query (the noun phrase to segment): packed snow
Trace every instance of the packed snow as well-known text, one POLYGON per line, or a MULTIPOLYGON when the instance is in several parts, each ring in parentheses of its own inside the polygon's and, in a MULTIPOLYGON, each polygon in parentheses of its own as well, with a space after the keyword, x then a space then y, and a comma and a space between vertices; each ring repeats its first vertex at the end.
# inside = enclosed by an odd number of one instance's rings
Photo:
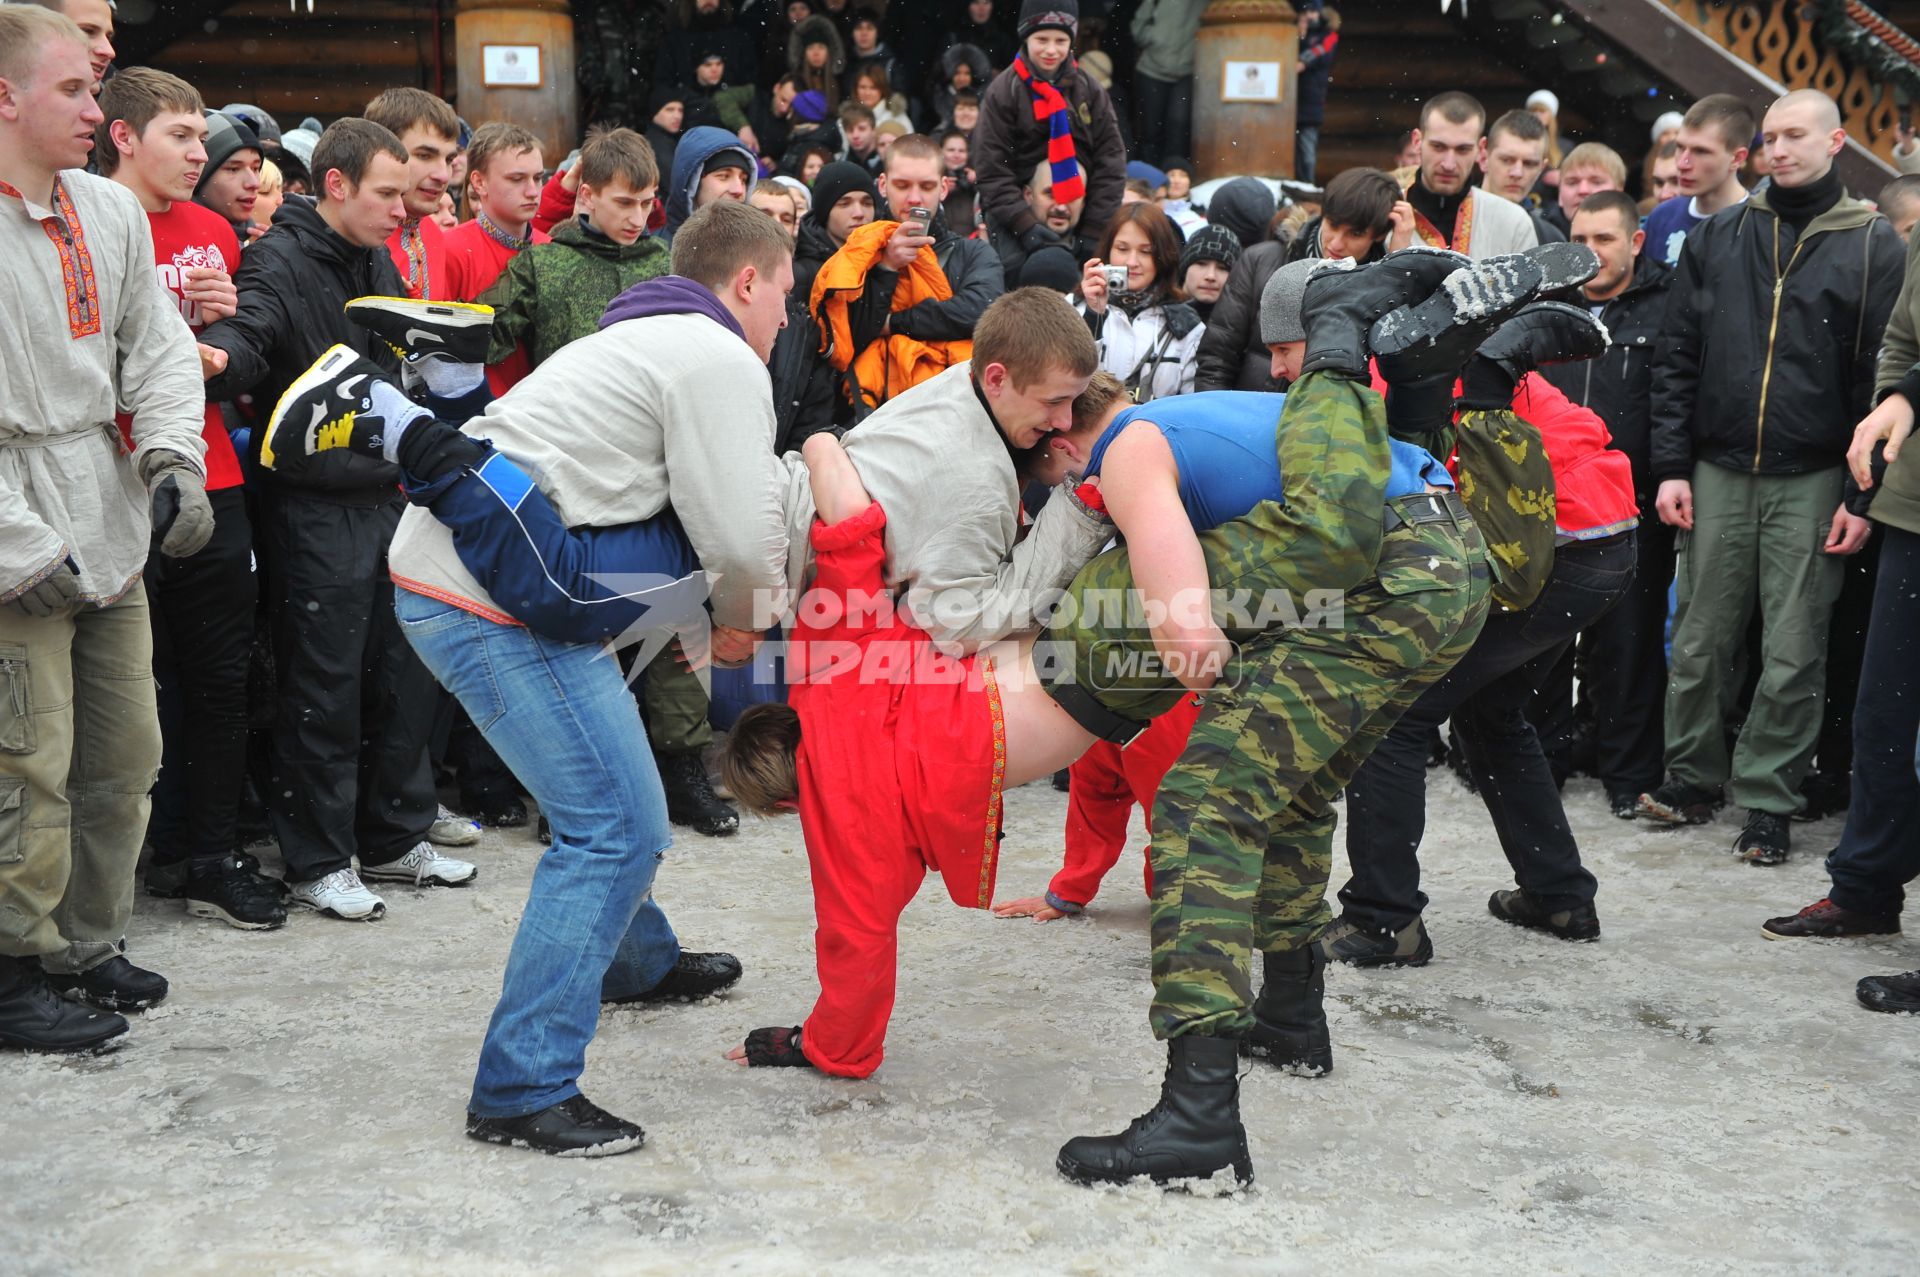
MULTIPOLYGON (((1569 785, 1568 810, 1601 886, 1602 942, 1578 947, 1507 926, 1485 913, 1488 892, 1511 883, 1481 804, 1443 773, 1432 773, 1426 884, 1437 959, 1425 969, 1329 972, 1335 1073, 1307 1080, 1252 1066, 1241 1092, 1259 1183, 1237 1197, 1075 1187, 1053 1172, 1055 1150, 1071 1134, 1115 1131, 1152 1103, 1165 1054, 1146 1031, 1147 953, 1138 853, 1129 851, 1086 918, 1041 924, 956 909, 928 885, 903 919, 901 987, 885 1065, 864 1083, 730 1065, 721 1054, 753 1027, 799 1023, 812 1000, 810 885, 796 820, 749 821, 731 840, 681 834, 658 891, 687 946, 736 951, 748 973, 731 994, 699 1004, 609 1010, 582 1081, 592 1099, 647 1128, 643 1151, 600 1161, 562 1160, 469 1142, 460 1129, 471 1068, 539 848, 530 829, 492 833, 465 855, 483 866, 469 890, 389 888, 386 920, 354 925, 299 912, 284 931, 256 935, 185 917, 178 902, 139 901, 130 956, 173 979, 171 1000, 136 1020, 122 1050, 94 1058, 1 1058, 0 1273, 916 1274, 1737 1273, 1914 1274, 1920 1263, 1920 1018, 1869 1014, 1852 999, 1858 976, 1920 966, 1911 941, 1767 943, 1758 923, 1819 897, 1838 821, 1796 826, 1793 862, 1758 870, 1730 857, 1731 823, 1673 832, 1612 820, 1591 781, 1569 785)), ((1040 891, 1059 856, 1065 798, 1042 783, 1009 794, 1001 897, 1040 891)))

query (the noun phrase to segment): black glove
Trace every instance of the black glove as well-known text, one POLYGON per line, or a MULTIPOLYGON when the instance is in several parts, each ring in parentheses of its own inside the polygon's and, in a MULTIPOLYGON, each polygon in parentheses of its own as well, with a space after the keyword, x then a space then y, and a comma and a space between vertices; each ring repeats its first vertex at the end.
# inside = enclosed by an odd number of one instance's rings
POLYGON ((70 558, 50 575, 9 602, 8 604, 31 619, 43 619, 66 613, 78 599, 79 591, 78 577, 70 558))
POLYGON ((1030 255, 1048 246, 1064 245, 1066 240, 1043 224, 1037 223, 1019 236, 1019 244, 1023 251, 1030 255))
POLYGON ((151 502, 153 543, 165 557, 175 558, 190 556, 203 548, 213 533, 214 518, 202 474, 189 460, 180 454, 168 451, 153 451, 141 461, 140 474, 148 489, 151 502))

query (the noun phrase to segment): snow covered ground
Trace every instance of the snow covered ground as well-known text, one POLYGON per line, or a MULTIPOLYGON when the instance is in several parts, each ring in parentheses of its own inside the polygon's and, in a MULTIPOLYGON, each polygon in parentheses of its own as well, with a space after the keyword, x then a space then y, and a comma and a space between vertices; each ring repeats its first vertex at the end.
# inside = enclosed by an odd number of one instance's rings
MULTIPOLYGON (((799 1021, 812 999, 810 892, 796 821, 751 822, 731 841, 685 837, 661 875, 660 894, 686 943, 740 953, 748 974, 730 996, 703 1005, 616 1010, 605 1016, 584 1083, 591 1097, 648 1129, 643 1152, 597 1162, 561 1161, 466 1141, 460 1123, 474 1055, 538 850, 529 830, 487 836, 471 890, 390 890, 387 920, 358 926, 301 914, 281 933, 243 934, 142 899, 131 956, 171 976, 174 997, 136 1022, 123 1050, 93 1059, 0 1058, 0 1273, 606 1273, 899 1274, 1749 1273, 1914 1274, 1920 1265, 1920 1018, 1871 1015, 1852 1001, 1857 976, 1920 966, 1914 943, 1765 943, 1757 924, 1818 897, 1837 822, 1795 827, 1797 859, 1770 871, 1734 862, 1727 823, 1672 834, 1611 820, 1590 781, 1569 787, 1569 808, 1601 887, 1602 943, 1575 947, 1502 925, 1484 912, 1487 893, 1509 882, 1479 801, 1436 773, 1426 859, 1437 960, 1425 970, 1329 973, 1336 1073, 1315 1081, 1252 1071, 1242 1097, 1260 1183, 1236 1199, 1076 1188, 1051 1169, 1057 1146, 1072 1133, 1115 1131, 1151 1103, 1164 1055, 1147 1036, 1146 909, 1130 854, 1087 919, 1039 925, 957 910, 929 886, 905 916, 900 996, 885 1066, 865 1083, 735 1067, 720 1058, 750 1027, 799 1021)), ((1039 890, 1057 857, 1065 799, 1042 784, 1010 794, 1003 896, 1039 890)))

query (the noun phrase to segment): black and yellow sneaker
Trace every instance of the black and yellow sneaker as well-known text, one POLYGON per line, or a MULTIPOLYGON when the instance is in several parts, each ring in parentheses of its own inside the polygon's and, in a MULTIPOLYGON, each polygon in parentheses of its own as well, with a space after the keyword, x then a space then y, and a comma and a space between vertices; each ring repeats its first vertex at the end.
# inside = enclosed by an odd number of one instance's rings
POLYGON ((291 384, 278 401, 261 438, 259 454, 262 467, 271 470, 286 460, 343 448, 380 458, 388 423, 386 415, 375 406, 379 400, 414 408, 386 378, 384 371, 346 345, 334 345, 291 384))
POLYGON ((403 361, 411 365, 432 358, 459 364, 485 364, 494 312, 490 306, 467 303, 415 300, 410 298, 369 296, 352 299, 344 306, 347 317, 387 343, 403 361))

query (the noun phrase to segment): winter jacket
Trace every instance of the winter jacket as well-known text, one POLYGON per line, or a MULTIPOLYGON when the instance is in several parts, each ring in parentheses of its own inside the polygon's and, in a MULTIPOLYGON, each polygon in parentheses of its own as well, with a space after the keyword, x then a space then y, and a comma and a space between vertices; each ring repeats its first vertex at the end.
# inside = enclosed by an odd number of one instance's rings
POLYGON ((685 89, 685 115, 683 129, 703 126, 721 128, 736 135, 738 130, 748 125, 748 114, 755 92, 751 84, 727 84, 723 83, 710 87, 704 87, 696 83, 685 89))
POLYGON ((757 160, 739 138, 723 129, 703 126, 689 129, 682 133, 675 152, 675 161, 666 197, 666 226, 663 239, 670 245, 672 234, 693 213, 693 203, 705 166, 714 155, 729 150, 738 152, 749 178, 758 171, 757 160))
POLYGON ((993 70, 987 54, 977 46, 961 43, 946 49, 940 59, 936 83, 929 97, 932 113, 944 128, 952 116, 952 108, 955 92, 951 86, 952 79, 962 64, 967 65, 972 72, 972 85, 968 91, 978 96, 984 92, 993 75, 993 70))
MULTIPOLYGON (((844 377, 844 389, 858 419, 896 395, 971 357, 971 328, 952 338, 922 340, 899 331, 883 335, 875 324, 869 338, 862 340, 851 323, 854 304, 868 297, 870 278, 888 241, 901 223, 883 220, 858 227, 817 275, 810 292, 810 307, 825 334, 824 356, 844 377)), ((896 273, 884 291, 889 307, 904 312, 922 306, 952 302, 952 290, 932 248, 923 246, 905 271, 896 273)))
POLYGON ((885 75, 893 95, 899 99, 900 106, 904 109, 906 81, 902 63, 885 41, 881 40, 871 52, 863 55, 849 43, 847 50, 847 66, 841 81, 843 100, 856 100, 855 85, 859 72, 863 67, 877 63, 885 75))
MULTIPOLYGON (((747 114, 747 121, 753 132, 761 159, 768 164, 777 162, 785 153, 792 137, 792 126, 797 120, 790 110, 786 117, 775 115, 771 92, 762 89, 754 95, 747 114)), ((763 167, 763 171, 769 172, 773 170, 763 167)), ((661 171, 671 172, 670 168, 661 171)))
POLYGON ((794 260, 795 282, 791 296, 810 300, 814 280, 821 268, 838 250, 823 226, 810 216, 802 218, 796 243, 794 260))
POLYGON ((670 175, 673 171, 674 159, 680 132, 671 132, 656 123, 649 123, 644 135, 654 152, 658 173, 670 175))
POLYGON ((894 303, 899 274, 878 265, 867 271, 867 287, 863 296, 850 307, 851 335, 856 348, 864 349, 889 322, 892 331, 924 342, 969 340, 974 327, 988 306, 1005 291, 1004 273, 993 248, 984 241, 967 238, 955 233, 938 211, 929 229, 935 241, 932 252, 952 294, 948 299, 927 299, 895 311, 894 303))
MULTIPOLYGON (((325 224, 311 198, 290 195, 274 216, 272 229, 244 251, 234 280, 240 301, 235 315, 208 327, 198 340, 228 354, 227 369, 206 383, 207 398, 222 402, 250 392, 258 405, 274 405, 289 385, 335 344, 346 344, 397 379, 399 364, 391 346, 345 316, 344 305, 360 296, 405 296, 405 287, 384 246, 370 249, 355 247, 325 224)), ((304 458, 283 458, 273 471, 261 471, 272 485, 347 504, 379 505, 397 499, 398 468, 391 464, 344 448, 304 458)), ((255 447, 265 432, 255 431, 255 447)))
POLYGON ((1318 126, 1324 123, 1325 105, 1333 65, 1340 40, 1340 17, 1336 10, 1324 7, 1321 11, 1321 22, 1311 37, 1302 41, 1299 51, 1299 68, 1296 90, 1296 123, 1300 126, 1318 126))
MULTIPOLYGON (((1244 247, 1255 245, 1269 239, 1268 228, 1277 210, 1277 201, 1271 189, 1260 178, 1242 177, 1224 183, 1213 195, 1205 211, 1209 222, 1221 224, 1234 232, 1244 247)), ((1082 225, 1093 225, 1084 216, 1082 225)))
MULTIPOLYGON (((1909 239, 1904 280, 1885 329, 1874 390, 1876 404, 1897 389, 1913 390, 1912 383, 1901 385, 1920 361, 1920 235, 1909 239)), ((1905 447, 1865 498, 1871 503, 1864 509, 1875 521, 1920 534, 1920 449, 1905 447)), ((1862 513, 1862 506, 1849 502, 1856 513, 1862 513)), ((1920 395, 1911 400, 1920 404, 1920 395)))
POLYGON ((657 236, 644 236, 628 247, 587 230, 577 218, 555 226, 551 243, 534 245, 518 254, 478 301, 495 309, 488 354, 489 363, 501 363, 524 343, 535 367, 566 345, 597 330, 608 303, 633 284, 669 273, 670 252, 657 236))
MULTIPOLYGON (((1311 257, 1325 257, 1326 253, 1321 244, 1320 235, 1324 220, 1322 216, 1316 215, 1301 226, 1294 238, 1288 243, 1285 260, 1289 263, 1311 257)), ((1377 261, 1385 255, 1387 239, 1384 235, 1375 243, 1362 263, 1377 261)))
POLYGON ((758 53, 755 38, 734 20, 730 0, 722 0, 721 9, 710 17, 694 16, 688 29, 668 30, 661 38, 654 65, 653 84, 660 86, 676 85, 690 88, 696 84, 696 71, 708 52, 718 53, 724 60, 726 77, 737 83, 750 84, 758 66, 758 53))
MULTIPOLYGON (((1011 67, 1001 72, 985 90, 974 138, 973 164, 980 181, 981 204, 988 219, 1017 237, 1039 223, 1023 195, 1038 165, 1048 158, 1048 121, 1035 118, 1033 96, 1011 67)), ((1086 199, 1080 225, 1083 237, 1097 237, 1117 214, 1124 189, 1126 152, 1109 95, 1071 62, 1059 72, 1055 85, 1067 101, 1076 156, 1085 175, 1086 199)))
POLYGON ((1651 509, 1657 488, 1651 474, 1650 455, 1651 384, 1655 345, 1665 315, 1672 270, 1643 250, 1627 289, 1604 304, 1599 314, 1610 335, 1609 349, 1596 359, 1550 366, 1540 374, 1576 404, 1593 409, 1605 421, 1612 437, 1612 447, 1626 454, 1631 464, 1636 496, 1642 509, 1651 509))
POLYGON ((1540 430, 1556 486, 1556 524, 1560 541, 1602 539, 1638 525, 1639 505, 1635 498, 1630 461, 1623 453, 1610 447, 1610 433, 1597 413, 1574 403, 1538 373, 1528 373, 1516 387, 1512 406, 1514 413, 1540 430))
POLYGON ((1286 384, 1271 377, 1271 354, 1261 335, 1259 317, 1261 296, 1269 279, 1288 258, 1289 247, 1274 240, 1254 244, 1232 268, 1226 286, 1207 321, 1197 353, 1196 391, 1241 390, 1270 392, 1283 390, 1286 384))
POLYGON ((768 365, 776 420, 774 447, 776 455, 798 450, 805 439, 813 434, 833 430, 835 407, 833 367, 820 355, 821 329, 807 309, 806 299, 796 291, 788 298, 786 327, 778 335, 768 365))
POLYGON ((1198 26, 1210 0, 1141 0, 1130 25, 1130 33, 1136 45, 1135 73, 1163 82, 1175 82, 1194 75, 1195 42, 1198 26))
POLYGON ((1771 208, 1765 192, 1757 192, 1742 204, 1723 210, 1691 231, 1674 275, 1653 373, 1651 473, 1654 482, 1689 478, 1696 460, 1756 474, 1799 474, 1841 465, 1855 425, 1870 407, 1878 347, 1900 286, 1903 247, 1889 223, 1866 203, 1846 197, 1796 234, 1771 208))
POLYGON ((846 44, 838 28, 831 18, 819 13, 802 21, 788 40, 788 67, 802 91, 812 89, 827 93, 830 108, 837 105, 839 98, 839 81, 847 66, 846 44), (809 43, 826 43, 832 51, 826 66, 817 75, 805 64, 804 51, 809 43))
POLYGON ((1097 342, 1101 368, 1120 378, 1133 391, 1136 404, 1196 390, 1197 352, 1206 329, 1195 310, 1185 302, 1161 301, 1130 315, 1118 306, 1110 303, 1103 314, 1080 308, 1097 342))

